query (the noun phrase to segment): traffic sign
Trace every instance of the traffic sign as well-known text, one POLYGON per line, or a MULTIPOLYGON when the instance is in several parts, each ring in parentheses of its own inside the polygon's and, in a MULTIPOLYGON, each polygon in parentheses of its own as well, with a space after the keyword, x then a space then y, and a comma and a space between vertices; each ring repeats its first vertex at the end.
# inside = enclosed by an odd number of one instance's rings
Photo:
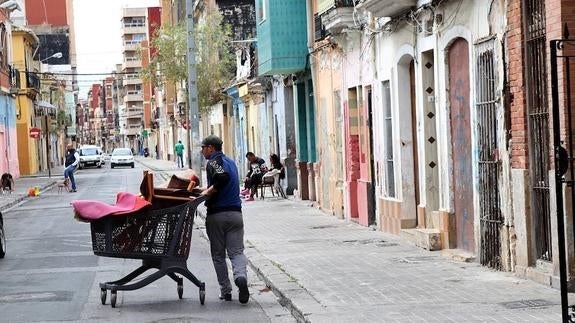
POLYGON ((31 138, 38 139, 40 137, 41 133, 41 129, 36 127, 34 127, 29 130, 29 134, 31 138))

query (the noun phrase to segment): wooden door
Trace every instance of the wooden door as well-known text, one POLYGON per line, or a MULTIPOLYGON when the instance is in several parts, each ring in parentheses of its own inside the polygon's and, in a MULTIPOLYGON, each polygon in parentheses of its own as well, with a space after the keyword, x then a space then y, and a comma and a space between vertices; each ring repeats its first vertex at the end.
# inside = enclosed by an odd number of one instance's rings
POLYGON ((454 207, 456 227, 457 248, 475 252, 474 229, 473 187, 472 168, 472 151, 470 117, 470 88, 469 65, 469 46, 466 40, 459 38, 450 47, 448 51, 449 85, 449 98, 452 152, 452 179, 454 199, 454 207))

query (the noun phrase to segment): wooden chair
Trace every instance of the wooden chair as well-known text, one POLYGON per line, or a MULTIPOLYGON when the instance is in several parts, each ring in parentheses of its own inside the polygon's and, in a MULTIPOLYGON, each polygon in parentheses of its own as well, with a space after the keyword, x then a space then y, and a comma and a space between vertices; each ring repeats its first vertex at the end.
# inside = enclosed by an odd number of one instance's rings
POLYGON ((147 171, 143 171, 143 179, 140 187, 140 191, 143 197, 153 205, 154 209, 159 208, 163 208, 178 205, 189 201, 195 197, 199 196, 202 191, 196 190, 189 191, 185 188, 160 188, 154 187, 153 174, 147 171))

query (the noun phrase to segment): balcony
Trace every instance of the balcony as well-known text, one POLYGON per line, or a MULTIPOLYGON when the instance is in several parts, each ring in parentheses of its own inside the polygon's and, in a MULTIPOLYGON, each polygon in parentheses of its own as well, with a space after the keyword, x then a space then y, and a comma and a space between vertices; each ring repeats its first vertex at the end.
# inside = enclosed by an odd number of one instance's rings
POLYGON ((123 51, 135 51, 139 50, 140 44, 141 41, 135 40, 128 40, 124 41, 123 51))
POLYGON ((27 72, 26 75, 26 84, 27 84, 26 88, 29 89, 33 89, 39 92, 40 88, 40 79, 37 75, 33 73, 27 72))
POLYGON ((19 70, 14 68, 10 65, 10 92, 14 94, 14 93, 18 93, 21 87, 20 72, 19 70))
POLYGON ((124 126, 122 129, 122 134, 127 135, 136 135, 140 133, 141 125, 142 124, 128 124, 124 126))
POLYGON ((369 11, 376 17, 393 17, 398 15, 412 7, 417 6, 417 0, 367 0, 357 4, 357 8, 363 10, 369 11))
POLYGON ((138 73, 133 73, 135 74, 127 74, 125 75, 124 84, 127 85, 133 85, 142 84, 143 82, 138 73))
POLYGON ((144 23, 129 23, 127 22, 122 25, 122 34, 144 34, 148 31, 146 31, 146 27, 144 23))
POLYGON ((257 15, 257 33, 258 37, 257 64, 259 75, 290 74, 306 69, 307 47, 307 28, 306 1, 268 1, 268 8, 260 8, 260 1, 256 1, 256 12, 260 12, 265 11, 268 18, 264 15, 257 15))
POLYGON ((317 14, 321 14, 333 8, 341 8, 345 7, 352 8, 354 7, 354 1, 356 4, 360 1, 356 0, 318 0, 317 14))
POLYGON ((127 91, 125 96, 123 97, 125 103, 130 102, 132 102, 137 101, 135 102, 143 101, 143 92, 141 91, 127 91))
MULTIPOLYGON (((332 5, 322 12, 317 11, 321 18, 321 23, 329 34, 336 34, 341 33, 344 29, 354 27, 355 25, 353 14, 354 9, 353 6, 353 0, 335 0, 327 1, 332 3, 332 5)), ((318 27, 316 25, 316 30, 318 27)))
POLYGON ((128 118, 133 119, 131 118, 136 118, 140 119, 143 118, 143 113, 144 115, 143 108, 134 107, 132 108, 127 108, 125 111, 125 117, 128 118))
POLYGON ((140 58, 138 57, 126 57, 122 65, 122 69, 125 70, 128 68, 137 68, 142 66, 142 63, 140 58))

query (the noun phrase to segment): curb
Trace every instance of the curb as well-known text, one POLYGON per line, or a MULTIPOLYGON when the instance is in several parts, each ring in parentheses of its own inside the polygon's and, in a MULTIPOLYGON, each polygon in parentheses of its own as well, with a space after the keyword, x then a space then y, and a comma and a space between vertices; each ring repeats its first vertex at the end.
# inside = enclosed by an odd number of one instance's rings
MULTIPOLYGON (((15 199, 14 200, 2 205, 0 205, 0 212, 10 209, 24 201, 28 200, 30 198, 26 195, 21 195, 23 196, 20 196, 15 199)), ((46 191, 46 190, 50 189, 55 185, 56 185, 57 181, 54 181, 40 187, 40 189, 41 193, 46 191)))
MULTIPOLYGON (((250 267, 258 277, 276 296, 280 305, 287 309, 297 322, 303 322, 307 323, 312 322, 305 317, 311 313, 306 314, 301 305, 296 304, 288 294, 296 294, 299 300, 304 298, 304 302, 310 302, 319 304, 312 296, 287 273, 279 265, 275 264, 263 255, 247 240, 245 250, 247 262, 250 267)), ((203 238, 209 242, 205 226, 198 228, 203 238)), ((206 216, 203 210, 197 210, 197 216, 201 218, 205 224, 206 216)))

